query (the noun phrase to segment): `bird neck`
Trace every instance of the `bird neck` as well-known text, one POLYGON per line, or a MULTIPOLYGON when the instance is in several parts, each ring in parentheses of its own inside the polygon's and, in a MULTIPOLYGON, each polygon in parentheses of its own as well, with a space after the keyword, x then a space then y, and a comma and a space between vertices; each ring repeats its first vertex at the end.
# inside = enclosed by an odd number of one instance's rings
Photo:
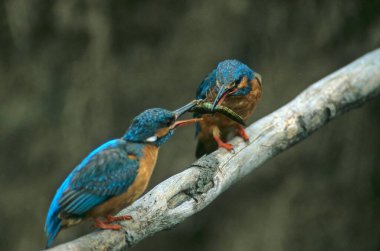
POLYGON ((129 143, 136 144, 149 145, 159 148, 163 143, 158 140, 155 142, 147 142, 143 140, 139 140, 135 138, 133 138, 127 137, 127 134, 126 134, 121 138, 124 140, 129 143))
POLYGON ((124 135, 122 138, 123 139, 126 141, 130 142, 146 144, 151 144, 156 146, 159 147, 164 143, 173 135, 174 131, 175 130, 170 130, 167 134, 163 136, 158 138, 155 142, 148 142, 145 140, 151 136, 151 134, 146 134, 145 131, 142 130, 137 132, 137 134, 135 130, 129 129, 124 135))
POLYGON ((145 136, 144 131, 137 131, 132 128, 131 130, 131 128, 124 134, 125 135, 121 138, 128 142, 144 144, 147 144, 146 140, 148 137, 148 135, 146 135, 145 136))

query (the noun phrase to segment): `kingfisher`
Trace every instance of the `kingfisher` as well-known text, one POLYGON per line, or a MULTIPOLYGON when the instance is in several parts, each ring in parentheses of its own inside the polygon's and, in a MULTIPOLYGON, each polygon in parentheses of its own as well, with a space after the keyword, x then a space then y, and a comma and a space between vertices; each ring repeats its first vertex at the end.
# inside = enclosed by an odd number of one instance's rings
MULTIPOLYGON (((221 61, 213 71, 206 76, 199 86, 196 93, 196 99, 202 99, 213 103, 213 108, 222 104, 231 109, 238 114, 246 121, 253 113, 262 95, 262 80, 260 74, 255 72, 243 63, 237 60, 232 59, 221 61)), ((194 118, 204 118, 196 124, 196 136, 198 140, 196 151, 196 157, 198 158, 215 150, 219 147, 225 148, 229 151, 233 151, 233 146, 225 142, 230 135, 238 135, 246 141, 249 141, 249 136, 245 131, 243 126, 236 122, 219 113, 213 114, 200 114, 194 113, 194 118)))
POLYGON ((96 228, 104 229, 120 230, 122 226, 110 223, 114 222, 133 219, 129 215, 119 216, 111 216, 134 202, 146 189, 156 163, 159 147, 167 141, 173 135, 175 128, 196 122, 201 119, 177 120, 180 116, 193 107, 195 103, 190 103, 174 111, 170 111, 159 108, 148 109, 133 119, 129 128, 122 138, 110 140, 91 152, 67 177, 58 189, 51 204, 46 218, 45 229, 47 237, 47 247, 51 246, 53 241, 62 229, 75 225, 86 219, 94 219, 96 228))

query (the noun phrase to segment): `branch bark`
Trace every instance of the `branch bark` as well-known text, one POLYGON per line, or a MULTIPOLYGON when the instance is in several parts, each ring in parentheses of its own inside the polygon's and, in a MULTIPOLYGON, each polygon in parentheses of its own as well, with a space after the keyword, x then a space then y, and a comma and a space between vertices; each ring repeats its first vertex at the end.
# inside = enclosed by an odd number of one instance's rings
POLYGON ((235 147, 235 153, 228 153, 223 149, 201 158, 184 171, 167 179, 158 185, 132 205, 121 211, 118 215, 131 215, 134 220, 122 222, 123 231, 97 231, 49 250, 116 250, 125 249, 162 230, 172 228, 187 218, 203 209, 225 190, 268 160, 302 140, 334 118, 380 95, 380 48, 367 54, 345 67, 328 76, 312 85, 286 105, 249 126, 246 130, 252 139, 248 144, 237 138, 232 141, 235 147))

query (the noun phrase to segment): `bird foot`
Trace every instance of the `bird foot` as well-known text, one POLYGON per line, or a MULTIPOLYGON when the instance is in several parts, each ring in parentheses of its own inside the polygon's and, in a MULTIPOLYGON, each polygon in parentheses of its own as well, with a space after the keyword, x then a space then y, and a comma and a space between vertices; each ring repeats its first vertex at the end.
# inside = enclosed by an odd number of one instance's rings
POLYGON ((232 144, 226 143, 222 141, 220 137, 218 137, 214 136, 215 141, 216 141, 219 148, 223 148, 230 152, 233 152, 234 150, 234 148, 232 144))
POLYGON ((219 148, 223 148, 232 153, 234 153, 234 148, 232 144, 227 143, 223 142, 223 141, 220 136, 220 132, 218 128, 216 126, 213 130, 213 136, 215 141, 216 141, 219 148))
POLYGON ((239 127, 238 126, 237 131, 240 137, 242 137, 244 141, 249 142, 250 138, 249 135, 248 135, 243 127, 239 127))
POLYGON ((228 151, 233 153, 234 152, 234 148, 232 144, 227 143, 223 142, 218 142, 218 146, 219 148, 223 148, 227 150, 228 151))
POLYGON ((133 219, 132 216, 128 215, 116 216, 107 215, 109 216, 106 216, 107 222, 108 223, 119 221, 131 220, 133 219))
POLYGON ((95 219, 95 225, 94 223, 95 227, 96 227, 100 229, 109 230, 120 230, 122 227, 119 225, 111 225, 98 219, 95 219))

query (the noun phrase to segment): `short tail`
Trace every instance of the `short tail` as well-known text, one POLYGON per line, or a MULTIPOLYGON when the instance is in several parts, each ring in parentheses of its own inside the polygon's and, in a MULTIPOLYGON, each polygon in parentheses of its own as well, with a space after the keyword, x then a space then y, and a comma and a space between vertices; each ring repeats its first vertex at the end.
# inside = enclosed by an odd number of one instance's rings
POLYGON ((206 154, 209 154, 218 149, 218 146, 215 140, 211 139, 204 140, 200 139, 199 138, 197 143, 196 150, 196 158, 199 158, 206 154))
POLYGON ((60 231, 62 227, 62 223, 59 217, 58 218, 59 210, 55 210, 54 209, 52 204, 46 219, 45 228, 45 232, 47 236, 47 243, 46 248, 50 247, 53 241, 56 237, 60 231), (54 211, 51 212, 51 210, 54 210, 54 211))
POLYGON ((67 189, 73 173, 71 173, 65 180, 61 186, 60 186, 55 195, 51 204, 46 218, 45 227, 45 231, 47 238, 47 248, 51 246, 52 243, 62 228, 62 222, 60 218, 59 219, 59 215, 61 212, 61 207, 59 206, 59 202, 62 196, 63 192, 67 189))

